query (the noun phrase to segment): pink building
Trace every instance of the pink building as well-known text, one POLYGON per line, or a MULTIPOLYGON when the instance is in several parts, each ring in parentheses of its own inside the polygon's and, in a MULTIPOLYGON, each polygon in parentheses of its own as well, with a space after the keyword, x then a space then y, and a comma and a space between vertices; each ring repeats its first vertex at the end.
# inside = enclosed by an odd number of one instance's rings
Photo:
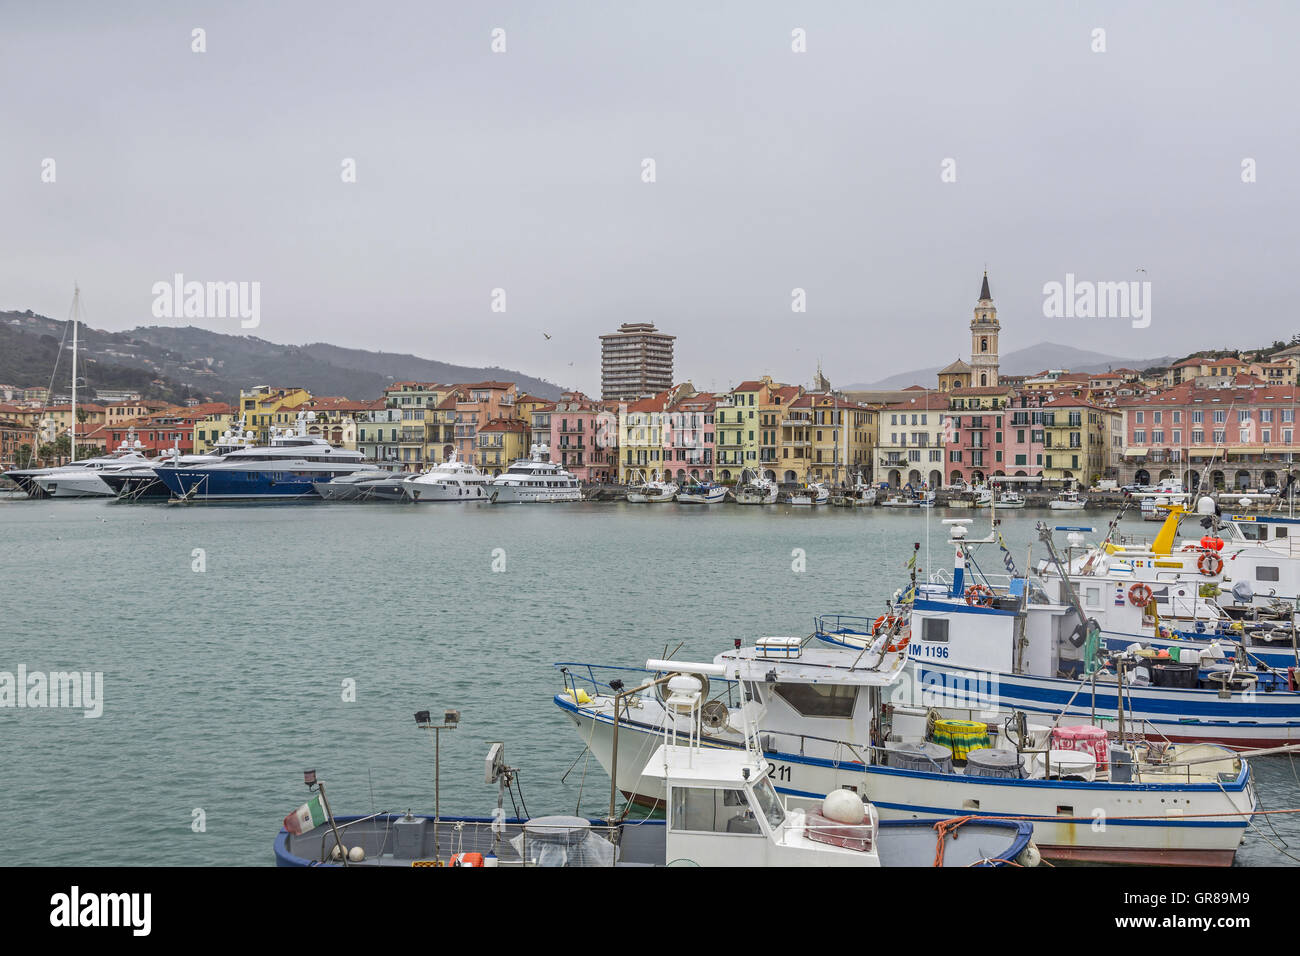
POLYGON ((714 422, 718 397, 705 392, 681 398, 666 409, 667 418, 664 433, 664 450, 663 467, 665 476, 670 476, 681 485, 689 477, 698 480, 712 479, 715 460, 715 441, 714 422))
POLYGON ((617 481, 618 419, 615 405, 594 400, 579 392, 564 392, 549 410, 550 424, 550 460, 557 462, 584 482, 617 481))
POLYGON ((983 484, 990 477, 1008 474, 1006 470, 1006 447, 1008 410, 1015 393, 1004 386, 954 388, 949 393, 949 413, 944 429, 946 472, 949 484, 983 484))

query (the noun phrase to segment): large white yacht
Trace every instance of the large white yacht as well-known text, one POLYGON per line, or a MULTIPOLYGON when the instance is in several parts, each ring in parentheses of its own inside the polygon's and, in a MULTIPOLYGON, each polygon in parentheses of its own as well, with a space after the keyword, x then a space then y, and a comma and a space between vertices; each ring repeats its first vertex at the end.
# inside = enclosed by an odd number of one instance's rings
POLYGON ((114 490, 102 480, 101 475, 111 474, 150 464, 151 460, 142 453, 143 446, 132 429, 117 449, 109 455, 91 458, 60 467, 44 469, 31 473, 29 481, 39 489, 38 497, 110 497, 115 494, 114 490))
POLYGON ((532 458, 516 460, 505 473, 491 479, 487 485, 492 502, 499 503, 580 501, 582 497, 580 482, 575 476, 554 462, 543 460, 543 456, 548 452, 547 445, 535 445, 532 449, 532 458))
POLYGON ((486 501, 490 495, 488 487, 489 477, 469 463, 458 460, 457 454, 453 450, 446 461, 420 474, 407 477, 402 485, 403 494, 412 501, 421 502, 462 501, 486 501))

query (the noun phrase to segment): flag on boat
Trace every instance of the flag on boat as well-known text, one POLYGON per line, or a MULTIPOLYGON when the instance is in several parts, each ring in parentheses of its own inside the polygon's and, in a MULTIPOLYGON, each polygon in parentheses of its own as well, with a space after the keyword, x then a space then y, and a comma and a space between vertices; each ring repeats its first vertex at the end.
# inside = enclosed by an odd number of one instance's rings
POLYGON ((1010 552, 1000 531, 998 537, 998 545, 1003 554, 1003 562, 1009 574, 1013 577, 1019 577, 1014 561, 1010 552))
POLYGON ((914 550, 912 555, 907 562, 906 566, 909 570, 916 568, 917 554, 914 550))
POLYGON ((320 795, 315 795, 306 803, 284 818, 284 827, 290 833, 296 835, 309 831, 324 823, 327 819, 320 795))

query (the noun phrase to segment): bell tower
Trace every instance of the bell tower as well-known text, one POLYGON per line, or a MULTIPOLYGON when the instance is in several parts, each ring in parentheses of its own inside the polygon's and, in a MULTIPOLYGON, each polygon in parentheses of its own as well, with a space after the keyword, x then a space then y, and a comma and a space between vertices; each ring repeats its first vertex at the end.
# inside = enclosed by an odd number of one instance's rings
POLYGON ((997 310, 993 305, 986 270, 971 325, 972 340, 971 361, 971 387, 995 386, 999 384, 999 348, 998 344, 1000 327, 997 317, 997 310))

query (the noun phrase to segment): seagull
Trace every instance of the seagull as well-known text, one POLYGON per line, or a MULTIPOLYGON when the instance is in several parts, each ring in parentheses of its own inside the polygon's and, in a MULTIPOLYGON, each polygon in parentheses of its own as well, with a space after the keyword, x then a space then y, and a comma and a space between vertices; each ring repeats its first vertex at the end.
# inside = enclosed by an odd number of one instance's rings
POLYGON ((549 340, 553 337, 549 334, 544 332, 543 335, 546 340, 549 340))

